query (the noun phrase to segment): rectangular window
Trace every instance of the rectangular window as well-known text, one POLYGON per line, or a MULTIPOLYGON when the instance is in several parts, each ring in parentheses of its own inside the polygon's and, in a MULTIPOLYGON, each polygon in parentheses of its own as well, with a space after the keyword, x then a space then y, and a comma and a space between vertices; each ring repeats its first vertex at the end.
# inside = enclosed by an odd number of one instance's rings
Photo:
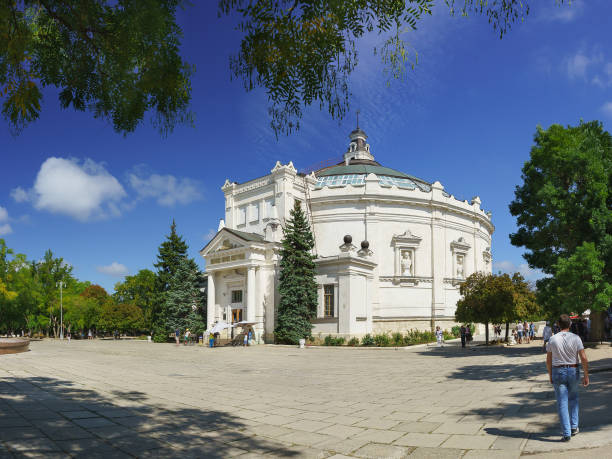
POLYGON ((274 203, 273 199, 266 199, 264 202, 264 218, 272 218, 272 206, 273 208, 274 203))
POLYGON ((237 224, 240 225, 245 224, 246 222, 246 206, 243 206, 238 208, 238 213, 237 224))
POLYGON ((324 317, 329 318, 334 317, 334 284, 330 285, 324 285, 324 317))
POLYGON ((231 302, 234 303, 242 303, 243 299, 243 294, 242 290, 232 290, 231 295, 231 302))
POLYGON ((250 221, 252 222, 259 221, 259 204, 258 202, 251 204, 250 215, 250 221))

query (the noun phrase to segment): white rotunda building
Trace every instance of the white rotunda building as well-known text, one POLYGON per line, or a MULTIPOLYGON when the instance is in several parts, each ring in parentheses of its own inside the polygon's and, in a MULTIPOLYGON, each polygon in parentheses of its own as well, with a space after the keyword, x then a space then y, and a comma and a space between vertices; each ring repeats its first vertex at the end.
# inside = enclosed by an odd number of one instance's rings
POLYGON ((494 229, 490 213, 483 212, 479 197, 474 197, 471 202, 458 200, 445 191, 440 182, 430 183, 379 164, 371 153, 365 132, 358 128, 350 133, 350 145, 341 163, 305 174, 299 173, 291 162, 285 166, 277 162, 269 174, 241 184, 226 180, 221 189, 225 196, 225 217, 220 223, 218 232, 200 252, 205 259, 208 282, 207 324, 209 328, 218 321, 253 323, 257 342, 272 342, 278 303, 279 252, 283 226, 296 200, 300 202, 308 217, 314 236, 319 299, 313 334, 360 337, 367 333, 406 331, 410 329, 450 328, 454 323, 454 314, 459 294, 459 284, 472 273, 478 271, 490 273, 492 264, 491 239, 494 229))

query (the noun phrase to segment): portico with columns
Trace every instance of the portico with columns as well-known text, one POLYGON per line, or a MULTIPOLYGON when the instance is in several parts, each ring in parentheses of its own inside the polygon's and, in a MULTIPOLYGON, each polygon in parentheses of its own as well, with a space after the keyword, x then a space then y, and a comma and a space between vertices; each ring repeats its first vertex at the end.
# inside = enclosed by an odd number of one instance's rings
MULTIPOLYGON (((266 331, 266 317, 273 314, 275 298, 273 294, 275 290, 276 274, 275 264, 278 250, 278 244, 269 242, 255 235, 222 227, 214 238, 202 249, 201 254, 207 261, 207 330, 218 322, 234 323, 241 322, 251 322, 255 335, 254 340, 258 342, 264 340, 266 331), (272 308, 267 313, 266 308, 272 308)), ((273 329, 273 318, 271 324, 273 329)))

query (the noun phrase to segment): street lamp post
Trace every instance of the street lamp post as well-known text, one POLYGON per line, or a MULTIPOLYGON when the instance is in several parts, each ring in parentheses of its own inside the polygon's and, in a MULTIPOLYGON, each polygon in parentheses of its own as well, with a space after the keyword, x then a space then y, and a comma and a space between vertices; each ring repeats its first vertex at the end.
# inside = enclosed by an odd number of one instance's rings
POLYGON ((62 341, 64 337, 63 330, 63 288, 67 285, 63 282, 61 281, 57 283, 57 285, 60 289, 60 338, 62 341))

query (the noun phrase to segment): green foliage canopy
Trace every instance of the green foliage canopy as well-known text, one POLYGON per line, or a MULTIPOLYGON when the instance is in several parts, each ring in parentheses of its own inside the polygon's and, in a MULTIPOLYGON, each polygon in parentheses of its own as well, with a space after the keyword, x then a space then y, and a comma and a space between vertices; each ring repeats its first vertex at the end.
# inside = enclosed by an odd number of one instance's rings
POLYGON ((535 318, 538 313, 538 307, 535 301, 535 295, 531 290, 520 274, 516 273, 511 277, 507 274, 499 275, 494 275, 477 272, 469 276, 460 286, 460 293, 462 297, 457 303, 455 315, 458 322, 478 322, 486 325, 486 341, 488 345, 488 325, 492 323, 502 323, 520 319, 524 320, 535 318))
MULTIPOLYGON (((242 82, 247 91, 260 87, 266 90, 270 105, 271 125, 276 133, 288 133, 298 128, 305 107, 317 103, 335 119, 343 119, 349 108, 349 77, 358 64, 357 41, 367 33, 374 32, 380 34, 383 44, 373 52, 380 53, 384 67, 393 78, 402 78, 407 67, 414 67, 418 56, 404 39, 408 31, 415 30, 424 16, 432 14, 433 0, 283 0, 279 1, 259 0, 219 0, 219 11, 221 15, 237 14, 242 19, 237 28, 243 35, 239 51, 230 61, 231 74, 242 82)), ((444 0, 452 15, 458 2, 458 9, 462 15, 484 15, 501 37, 518 21, 528 14, 529 6, 525 0, 486 1, 482 0, 444 0)))
POLYGON ((149 330, 153 327, 153 314, 158 294, 157 287, 157 275, 152 271, 147 269, 143 269, 133 276, 126 276, 124 281, 116 284, 113 297, 117 303, 130 303, 139 306, 143 311, 145 328, 149 330))
POLYGON ((607 308, 612 301, 612 137, 597 120, 573 126, 552 125, 547 130, 539 127, 535 135, 530 160, 524 164, 522 178, 524 183, 516 188, 514 201, 510 205, 510 213, 517 218, 518 231, 509 237, 513 245, 525 247, 529 251, 523 255, 531 267, 538 268, 551 276, 538 281, 539 300, 552 315, 563 311, 581 313, 590 308, 595 311, 607 308))
POLYGON ((309 224, 297 200, 294 207, 290 212, 290 217, 283 229, 284 237, 282 241, 280 266, 279 287, 280 301, 275 332, 276 341, 280 343, 297 344, 302 339, 310 337, 312 329, 311 320, 316 316, 317 300, 317 288, 315 280, 315 267, 313 254, 314 240, 309 224))
POLYGON ((79 111, 90 110, 95 116, 109 120, 117 132, 128 133, 134 131, 147 112, 153 112, 152 122, 165 134, 180 122, 191 122, 192 116, 188 109, 191 93, 190 77, 193 69, 181 59, 179 52, 181 30, 174 19, 181 0, 123 0, 119 2, 107 0, 22 0, 0 2, 0 97, 4 98, 2 112, 12 128, 17 131, 38 118, 41 110, 42 88, 49 86, 58 88, 60 104, 65 108, 70 106, 79 111))

